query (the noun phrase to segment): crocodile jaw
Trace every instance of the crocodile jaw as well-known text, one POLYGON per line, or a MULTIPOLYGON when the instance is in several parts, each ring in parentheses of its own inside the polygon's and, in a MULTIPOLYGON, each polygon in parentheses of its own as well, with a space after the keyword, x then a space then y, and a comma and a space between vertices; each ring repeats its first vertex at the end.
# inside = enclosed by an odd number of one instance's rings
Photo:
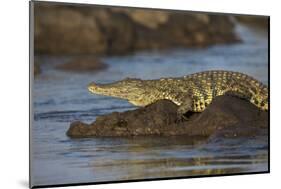
POLYGON ((90 92, 95 94, 108 96, 117 97, 121 98, 121 96, 123 97, 124 95, 121 95, 121 90, 115 87, 110 85, 111 84, 97 84, 93 82, 88 85, 88 89, 90 92))
POLYGON ((97 84, 93 82, 88 85, 88 89, 90 92, 95 94, 109 96, 123 99, 127 100, 131 103, 136 106, 144 106, 148 104, 143 100, 147 99, 144 91, 143 88, 135 86, 123 86, 117 83, 117 86, 115 83, 109 84, 97 84))

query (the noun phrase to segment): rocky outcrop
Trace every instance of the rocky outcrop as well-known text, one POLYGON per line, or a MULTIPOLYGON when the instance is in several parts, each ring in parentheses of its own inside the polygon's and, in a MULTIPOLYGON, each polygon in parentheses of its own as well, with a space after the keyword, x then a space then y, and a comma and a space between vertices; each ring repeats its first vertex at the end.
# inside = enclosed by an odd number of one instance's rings
POLYGON ((180 135, 209 137, 216 135, 227 137, 247 136, 252 137, 261 132, 267 132, 268 124, 268 113, 260 110, 250 103, 249 102, 233 96, 219 96, 201 113, 194 113, 187 115, 188 119, 180 122, 177 119, 177 105, 168 100, 161 100, 147 106, 138 109, 120 113, 116 112, 110 114, 97 117, 95 122, 91 124, 86 124, 78 121, 71 124, 67 134, 70 137, 85 137, 108 136, 145 136, 149 135, 170 136, 180 135))
POLYGON ((158 49, 172 47, 178 47, 203 46, 220 43, 236 42, 237 38, 234 33, 234 25, 229 16, 184 12, 166 11, 139 9, 106 7, 98 6, 84 6, 62 5, 40 2, 35 2, 35 52, 49 54, 92 54, 99 55, 122 54, 144 49, 158 49))
POLYGON ((269 22, 269 17, 265 16, 248 16, 240 15, 242 16, 237 16, 235 17, 238 22, 254 27, 260 28, 266 30, 268 30, 269 22))
POLYGON ((73 60, 57 66, 58 69, 66 71, 85 72, 93 72, 102 70, 107 68, 107 65, 98 59, 94 57, 88 56, 81 56, 77 58, 76 58, 73 60))

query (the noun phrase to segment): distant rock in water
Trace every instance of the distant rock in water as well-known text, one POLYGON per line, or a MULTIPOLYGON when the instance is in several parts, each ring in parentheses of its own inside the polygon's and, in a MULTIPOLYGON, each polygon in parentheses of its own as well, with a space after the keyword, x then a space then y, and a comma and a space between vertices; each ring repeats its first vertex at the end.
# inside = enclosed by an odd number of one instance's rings
POLYGON ((185 116, 189 117, 188 121, 185 121, 177 123, 177 105, 168 100, 160 100, 150 105, 133 110, 120 113, 116 112, 110 114, 97 117, 95 122, 91 124, 86 124, 78 121, 71 123, 69 130, 67 131, 67 135, 74 138, 85 137, 108 136, 145 136, 149 135, 170 136, 182 135, 191 136, 197 136, 208 137, 212 136, 235 137, 243 136, 252 137, 261 132, 267 132, 268 126, 268 113, 260 110, 246 100, 231 96, 219 96, 201 113, 194 113, 185 116))
POLYGON ((81 72, 93 72, 105 69, 107 68, 107 65, 101 61, 94 57, 86 56, 87 57, 82 56, 71 61, 57 66, 58 69, 66 71, 81 72))
POLYGON ((240 15, 242 16, 237 16, 235 17, 238 22, 245 24, 249 26, 250 26, 263 29, 264 30, 268 30, 269 22, 269 17, 265 16, 246 16, 240 15))
POLYGON ((35 2, 35 52, 49 54, 91 54, 100 55, 123 54, 145 49, 160 49, 172 47, 183 47, 204 46, 219 43, 225 43, 236 42, 238 39, 234 32, 234 24, 229 16, 186 12, 180 11, 164 11, 156 10, 114 7, 80 6, 52 4, 53 3, 35 2))

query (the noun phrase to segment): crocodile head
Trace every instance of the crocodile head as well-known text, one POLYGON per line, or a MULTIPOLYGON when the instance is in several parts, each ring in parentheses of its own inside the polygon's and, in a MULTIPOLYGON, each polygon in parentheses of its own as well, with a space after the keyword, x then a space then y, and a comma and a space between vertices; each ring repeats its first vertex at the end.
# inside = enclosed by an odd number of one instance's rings
POLYGON ((155 100, 155 94, 157 94, 153 88, 148 84, 153 81, 145 81, 140 79, 126 78, 126 79, 119 81, 107 84, 98 84, 93 82, 88 85, 88 89, 90 92, 95 94, 108 96, 115 97, 128 100, 131 103, 137 106, 143 106, 147 105, 151 103, 155 100))

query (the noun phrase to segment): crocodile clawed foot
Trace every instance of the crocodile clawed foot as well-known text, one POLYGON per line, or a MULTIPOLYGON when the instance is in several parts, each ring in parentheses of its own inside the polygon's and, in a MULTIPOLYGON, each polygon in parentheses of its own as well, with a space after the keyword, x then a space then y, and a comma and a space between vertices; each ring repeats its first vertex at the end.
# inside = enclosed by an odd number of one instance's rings
POLYGON ((189 105, 187 104, 183 104, 185 105, 180 106, 177 111, 177 118, 176 122, 178 123, 189 120, 189 119, 186 115, 185 117, 185 113, 191 110, 189 105))
POLYGON ((183 114, 177 114, 177 116, 176 123, 180 123, 188 120, 188 118, 183 114))

